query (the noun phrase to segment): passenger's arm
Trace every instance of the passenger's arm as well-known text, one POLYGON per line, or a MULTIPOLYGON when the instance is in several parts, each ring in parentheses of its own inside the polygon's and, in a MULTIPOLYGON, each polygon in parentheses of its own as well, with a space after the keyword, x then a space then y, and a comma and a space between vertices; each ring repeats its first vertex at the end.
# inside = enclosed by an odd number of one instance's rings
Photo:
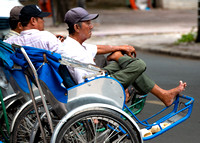
POLYGON ((104 54, 111 53, 117 51, 121 51, 131 57, 134 57, 132 56, 134 53, 135 58, 136 56, 136 52, 134 47, 129 45, 112 46, 108 45, 97 45, 97 54, 104 54))

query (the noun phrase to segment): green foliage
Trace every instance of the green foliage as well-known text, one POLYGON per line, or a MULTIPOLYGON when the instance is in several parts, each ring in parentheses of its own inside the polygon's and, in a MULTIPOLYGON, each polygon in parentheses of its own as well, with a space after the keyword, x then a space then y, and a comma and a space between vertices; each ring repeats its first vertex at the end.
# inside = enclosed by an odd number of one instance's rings
POLYGON ((182 34, 181 38, 178 39, 176 43, 176 44, 185 43, 190 43, 195 41, 196 39, 196 37, 197 33, 195 32, 193 32, 194 27, 190 32, 186 34, 182 34))

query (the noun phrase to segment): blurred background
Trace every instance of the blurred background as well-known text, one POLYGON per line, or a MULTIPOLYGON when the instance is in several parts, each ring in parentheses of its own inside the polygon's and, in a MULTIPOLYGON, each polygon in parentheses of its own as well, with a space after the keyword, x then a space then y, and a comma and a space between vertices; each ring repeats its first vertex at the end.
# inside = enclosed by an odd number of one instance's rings
MULTIPOLYGON (((109 22, 118 23, 125 23, 131 23, 136 21, 128 21, 128 19, 120 19, 124 17, 117 18, 118 10, 125 10, 128 14, 124 12, 124 15, 128 17, 135 14, 137 15, 134 17, 138 23, 146 23, 148 16, 146 16, 147 12, 146 11, 152 11, 147 13, 151 16, 157 16, 163 10, 168 10, 168 13, 165 12, 163 16, 172 14, 169 12, 175 10, 180 10, 179 13, 181 13, 186 10, 186 13, 193 11, 197 12, 198 0, 0 0, 1 3, 0 8, 0 39, 4 35, 9 31, 9 26, 8 21, 9 13, 12 8, 17 5, 22 5, 35 4, 39 5, 42 10, 48 12, 52 13, 45 23, 45 27, 52 26, 56 27, 63 26, 63 19, 66 12, 71 8, 78 6, 85 8, 90 12, 98 13, 104 17, 110 14, 104 11, 109 10, 112 14, 111 18, 109 22), (144 11, 146 12, 141 12, 141 18, 145 14, 146 17, 141 21, 137 20, 138 11, 144 11)), ((96 22, 98 26, 98 24, 106 22, 106 18, 99 18, 96 22)), ((151 23, 155 19, 151 18, 147 21, 151 23)), ((159 16, 160 20, 163 18, 159 16)), ((192 21, 189 18, 188 21, 192 21)), ((173 20, 176 21, 175 17, 173 20)), ((193 27, 191 26, 190 30, 193 27)), ((135 24, 137 23, 133 23, 133 25, 135 24)), ((53 29, 50 30, 54 31, 53 29)), ((167 23, 167 18, 166 21, 167 23)))
POLYGON ((54 24, 57 24, 63 22, 63 18, 66 11, 73 7, 79 6, 82 7, 91 9, 104 9, 123 8, 131 8, 134 10, 148 10, 153 8, 170 9, 196 9, 197 7, 197 0, 148 0, 19 0, 23 5, 32 4, 38 4, 44 12, 45 11, 52 12, 52 16, 54 21, 54 24))

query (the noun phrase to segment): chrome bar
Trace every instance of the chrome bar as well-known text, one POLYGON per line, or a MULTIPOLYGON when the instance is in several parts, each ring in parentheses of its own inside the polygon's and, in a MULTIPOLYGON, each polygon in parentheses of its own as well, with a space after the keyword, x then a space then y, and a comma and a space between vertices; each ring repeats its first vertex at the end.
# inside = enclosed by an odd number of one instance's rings
POLYGON ((32 70, 35 77, 36 82, 38 87, 39 93, 41 97, 45 111, 46 112, 48 121, 50 125, 51 132, 53 133, 53 125, 52 120, 50 116, 50 113, 49 113, 46 101, 41 87, 39 81, 37 73, 35 68, 27 54, 24 48, 22 47, 20 47, 20 49, 22 53, 26 59, 28 63, 32 70))
POLYGON ((83 63, 71 58, 62 56, 62 60, 59 61, 60 63, 64 65, 69 66, 76 68, 84 69, 84 70, 96 73, 102 73, 104 72, 105 74, 105 70, 102 69, 96 66, 97 65, 83 63))
POLYGON ((37 108, 36 102, 34 96, 33 91, 30 84, 29 78, 28 78, 26 74, 25 76, 28 86, 30 93, 30 94, 32 101, 34 107, 38 122, 39 122, 39 124, 42 135, 44 143, 48 143, 47 142, 45 134, 44 129, 41 122, 39 114, 37 108))

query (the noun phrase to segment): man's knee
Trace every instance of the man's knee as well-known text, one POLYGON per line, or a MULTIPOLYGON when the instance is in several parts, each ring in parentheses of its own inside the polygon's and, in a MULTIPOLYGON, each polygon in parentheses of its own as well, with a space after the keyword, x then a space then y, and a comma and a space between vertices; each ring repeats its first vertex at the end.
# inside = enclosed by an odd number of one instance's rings
POLYGON ((142 72, 144 72, 146 69, 146 63, 141 59, 136 60, 138 61, 134 61, 137 62, 138 70, 142 72))

